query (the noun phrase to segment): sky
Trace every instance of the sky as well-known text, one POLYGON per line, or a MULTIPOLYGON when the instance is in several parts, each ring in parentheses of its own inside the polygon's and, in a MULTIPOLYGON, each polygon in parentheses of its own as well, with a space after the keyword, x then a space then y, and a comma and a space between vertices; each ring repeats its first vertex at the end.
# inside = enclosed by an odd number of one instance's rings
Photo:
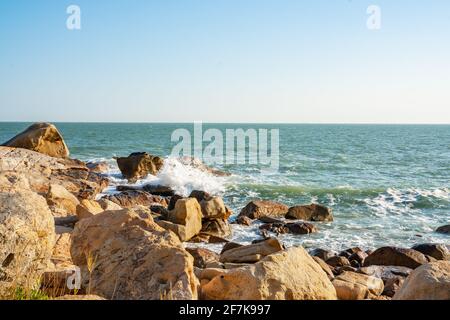
POLYGON ((446 0, 214 0, 6 0, 0 2, 0 121, 109 122, 186 122, 317 123, 450 123, 450 1, 446 0), (73 4, 81 8, 81 30, 71 30, 66 27, 67 7, 73 4), (381 9, 381 30, 369 30, 367 8, 375 4, 381 9))

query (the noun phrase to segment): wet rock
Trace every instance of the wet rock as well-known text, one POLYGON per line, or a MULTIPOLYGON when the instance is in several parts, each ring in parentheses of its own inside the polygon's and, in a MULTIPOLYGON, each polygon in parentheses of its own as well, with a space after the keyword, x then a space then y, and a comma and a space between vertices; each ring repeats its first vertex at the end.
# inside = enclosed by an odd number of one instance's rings
POLYGON ((308 221, 333 221, 333 217, 331 209, 321 205, 313 204, 308 205, 296 206, 289 208, 289 209, 285 217, 288 219, 292 219, 308 221))
POLYGON ((346 257, 340 256, 334 256, 326 260, 326 263, 331 266, 334 267, 350 266, 350 262, 349 261, 346 257))
POLYGON ((227 250, 220 255, 220 262, 224 263, 228 262, 235 263, 252 263, 256 262, 260 260, 266 256, 282 250, 284 249, 283 245, 275 238, 271 238, 266 240, 259 243, 255 244, 248 245, 227 250))
POLYGON ((62 136, 58 130, 53 124, 47 123, 35 123, 19 134, 10 140, 4 143, 3 146, 26 149, 45 154, 51 157, 62 158, 67 158, 69 155, 69 150, 62 136))
POLYGON ((97 173, 105 174, 106 173, 110 170, 110 168, 107 162, 87 162, 86 165, 90 171, 97 173))
POLYGON ((237 224, 248 226, 252 225, 253 221, 253 220, 246 216, 241 216, 237 218, 236 221, 237 224))
POLYGON ((310 254, 313 256, 315 256, 321 258, 322 260, 326 261, 332 257, 336 256, 337 255, 336 252, 319 248, 315 248, 317 249, 312 250, 310 254))
POLYGON ((173 195, 175 196, 170 197, 170 200, 168 204, 167 208, 169 211, 174 209, 175 207, 176 202, 181 199, 185 199, 183 197, 178 195, 173 195))
POLYGON ((441 226, 435 230, 437 231, 435 232, 440 233, 450 235, 450 225, 443 225, 445 226, 441 226))
POLYGON ((273 223, 265 224, 260 227, 260 229, 266 230, 277 234, 287 234, 285 233, 299 234, 303 235, 306 234, 313 233, 317 232, 317 230, 314 225, 313 225, 309 223, 300 222, 298 223, 273 223))
POLYGON ((190 193, 189 197, 192 198, 196 198, 199 203, 202 203, 200 202, 206 199, 208 199, 212 196, 207 192, 198 190, 194 190, 190 193))
POLYGON ((364 262, 364 266, 376 265, 399 266, 403 266, 414 269, 428 262, 427 258, 421 252, 411 249, 402 248, 394 247, 383 247, 376 250, 366 258, 364 262))
POLYGON ((110 201, 118 205, 123 208, 131 208, 135 206, 140 205, 149 207, 153 205, 160 205, 167 206, 167 200, 164 198, 159 196, 153 195, 143 191, 133 191, 125 191, 118 194, 106 195, 102 199, 110 201))
POLYGON ((251 219, 258 219, 264 216, 277 217, 283 217, 287 212, 289 208, 285 205, 277 202, 271 201, 264 200, 260 201, 253 201, 247 204, 242 210, 239 215, 239 217, 244 216, 248 217, 251 219))
POLYGON ((173 189, 169 187, 165 186, 157 185, 152 185, 148 184, 144 186, 143 185, 143 190, 150 193, 151 194, 160 196, 167 197, 175 195, 175 193, 173 189))
POLYGON ((412 272, 405 281, 402 287, 398 290, 393 299, 396 300, 450 300, 450 261, 437 261, 435 262, 428 263, 419 267, 412 272))
POLYGON ((438 260, 450 260, 450 253, 448 249, 445 245, 441 244, 425 243, 427 244, 419 244, 412 247, 415 250, 432 257, 438 260))
POLYGON ((159 157, 151 155, 145 152, 137 152, 131 154, 127 157, 122 157, 116 158, 117 163, 121 172, 124 177, 130 181, 135 181, 139 179, 145 178, 149 174, 156 175, 162 167, 164 163, 163 159, 159 157))

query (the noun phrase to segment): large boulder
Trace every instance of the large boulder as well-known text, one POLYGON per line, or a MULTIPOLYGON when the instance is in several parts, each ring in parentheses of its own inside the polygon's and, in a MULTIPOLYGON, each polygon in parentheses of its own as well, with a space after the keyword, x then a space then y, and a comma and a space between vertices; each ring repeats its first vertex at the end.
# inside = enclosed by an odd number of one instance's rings
POLYGON ((6 190, 0 186, 0 296, 4 297, 11 293, 12 287, 28 289, 36 285, 37 281, 43 272, 50 264, 55 238, 55 230, 53 217, 44 198, 31 191, 27 190, 10 189, 6 190))
POLYGON ((437 233, 445 234, 450 235, 450 225, 445 225, 438 227, 436 230, 437 233))
POLYGON ((283 217, 287 213, 289 208, 285 205, 274 201, 263 200, 261 201, 252 201, 245 206, 241 211, 238 218, 244 216, 248 217, 251 219, 258 219, 265 216, 276 217, 283 217))
POLYGON ((204 220, 203 219, 201 233, 206 234, 218 237, 225 238, 231 236, 232 232, 232 230, 228 220, 224 219, 216 219, 212 220, 204 220))
POLYGON ((4 146, 27 149, 41 153, 52 157, 65 158, 69 156, 69 151, 67 146, 64 141, 63 137, 54 125, 49 123, 35 123, 29 127, 24 131, 2 145, 4 146))
POLYGON ((19 181, 21 176, 26 177, 27 183, 27 188, 44 196, 48 194, 51 185, 60 185, 79 199, 93 199, 99 193, 108 186, 109 180, 101 175, 90 171, 85 164, 86 163, 76 160, 55 158, 32 151, 18 148, 0 147, 0 175, 16 184, 19 181))
POLYGON ((277 222, 275 223, 268 223, 260 226, 260 230, 266 230, 278 234, 287 234, 287 233, 304 235, 317 232, 317 228, 313 225, 309 223, 302 222, 292 223, 277 222))
POLYGON ((208 249, 204 248, 186 248, 186 252, 187 251, 193 256, 194 260, 194 266, 198 267, 199 268, 205 268, 208 264, 216 262, 220 261, 219 260, 219 255, 216 253, 208 249))
POLYGON ((290 207, 285 217, 289 219, 309 221, 333 221, 333 217, 331 209, 321 205, 313 204, 305 205, 290 207))
POLYGON ((432 257, 438 260, 450 260, 450 254, 449 250, 446 245, 440 244, 431 243, 428 243, 424 244, 419 244, 412 247, 415 250, 432 257))
POLYGON ((222 198, 218 197, 211 197, 200 201, 200 203, 203 215, 203 218, 208 219, 228 219, 232 212, 228 210, 223 201, 222 198))
POLYGON ((120 157, 116 158, 117 163, 122 174, 125 178, 131 181, 135 181, 139 179, 144 178, 149 174, 156 175, 162 167, 164 163, 163 159, 159 157, 151 155, 145 152, 131 153, 128 157, 120 157))
POLYGON ((401 288, 394 296, 394 300, 450 300, 450 261, 436 261, 421 266, 413 271, 406 280, 401 288))
POLYGON ((139 205, 149 207, 153 205, 158 205, 167 206, 168 204, 166 198, 148 193, 148 192, 137 190, 127 190, 129 191, 124 191, 117 194, 106 195, 102 199, 110 201, 117 204, 123 208, 132 208, 139 205))
POLYGON ((382 280, 378 278, 359 273, 351 272, 344 272, 337 276, 332 282, 336 290, 337 296, 340 300, 361 300, 369 298, 373 296, 380 296, 384 289, 384 284, 382 280))
POLYGON ((129 209, 118 211, 107 211, 78 222, 72 234, 71 254, 74 263, 81 267, 83 282, 83 286, 93 293, 109 299, 130 300, 136 299, 143 300, 166 299, 196 299, 198 281, 194 275, 193 258, 183 247, 179 239, 172 233, 158 226, 153 220, 151 215, 142 210, 138 213, 129 209))
MULTIPOLYGON (((76 214, 79 220, 89 218, 104 211, 105 211, 102 207, 99 202, 95 201, 96 200, 83 199, 80 203, 76 208, 76 214)), ((118 208, 119 210, 122 208, 118 208)))
POLYGON ((420 252, 412 249, 393 247, 383 247, 376 250, 367 257, 364 261, 364 266, 376 265, 395 266, 402 266, 414 269, 428 262, 428 260, 426 256, 420 252))
POLYGON ((324 271, 308 254, 302 247, 294 247, 287 250, 272 254, 255 264, 222 271, 218 269, 210 277, 211 281, 205 281, 201 288, 202 298, 210 300, 332 300, 336 299, 336 293, 334 288, 324 271))
POLYGON ((254 244, 238 247, 228 250, 224 252, 220 255, 220 262, 241 263, 254 263, 259 261, 265 257, 269 255, 284 250, 283 244, 279 242, 276 238, 269 238, 269 239, 254 244))
POLYGON ((167 220, 175 224, 184 226, 186 230, 186 239, 189 240, 200 232, 202 228, 202 215, 201 208, 198 202, 195 198, 187 198, 185 199, 181 199, 176 202, 174 209, 168 212, 167 220))
POLYGON ((76 197, 65 188, 62 186, 55 184, 51 184, 48 192, 46 196, 47 202, 55 216, 62 216, 75 215, 77 207, 80 203, 77 197, 76 197))

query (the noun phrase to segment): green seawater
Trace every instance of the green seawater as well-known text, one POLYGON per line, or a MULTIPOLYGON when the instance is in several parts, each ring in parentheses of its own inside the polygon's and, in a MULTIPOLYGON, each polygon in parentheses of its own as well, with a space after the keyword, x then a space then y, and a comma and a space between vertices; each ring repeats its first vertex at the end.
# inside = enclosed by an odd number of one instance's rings
MULTIPOLYGON (((157 176, 138 183, 154 182, 167 184, 182 193, 199 188, 221 195, 236 214, 252 199, 269 199, 292 205, 315 202, 332 207, 335 219, 333 223, 317 223, 319 233, 302 236, 280 236, 288 245, 301 244, 308 248, 323 247, 337 250, 353 246, 368 248, 390 245, 409 247, 417 243, 434 242, 450 244, 449 237, 433 232, 438 226, 450 223, 450 125, 356 125, 256 124, 204 124, 202 129, 217 128, 223 132, 227 129, 279 129, 279 171, 268 171, 259 165, 239 164, 217 165, 222 169, 233 174, 229 177, 219 178, 204 174, 177 164, 173 158, 170 162, 174 165, 157 176)), ((71 156, 83 160, 108 161, 112 167, 110 174, 113 184, 106 192, 114 192, 114 185, 125 183, 113 160, 113 156, 125 156, 132 152, 144 151, 165 157, 169 155, 176 143, 171 141, 171 134, 176 129, 185 128, 193 132, 193 124, 56 123, 70 148, 71 156)), ((27 127, 29 123, 0 123, 0 142, 6 141, 27 127)), ((249 227, 234 226, 234 240, 246 242, 259 237, 258 226, 249 227)))

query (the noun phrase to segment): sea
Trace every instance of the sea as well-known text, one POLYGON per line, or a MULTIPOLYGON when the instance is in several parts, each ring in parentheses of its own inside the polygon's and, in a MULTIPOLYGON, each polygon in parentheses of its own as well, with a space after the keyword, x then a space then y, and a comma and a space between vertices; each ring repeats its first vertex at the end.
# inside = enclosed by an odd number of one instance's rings
MULTIPOLYGON (((114 193, 117 185, 129 184, 121 175, 114 157, 126 156, 133 152, 146 152, 166 158, 165 165, 157 175, 138 181, 133 185, 141 185, 149 183, 170 186, 178 193, 186 196, 193 190, 202 190, 221 196, 235 214, 229 219, 234 220, 244 206, 252 200, 261 199, 279 201, 290 206, 314 203, 325 205, 333 210, 334 222, 315 223, 318 233, 306 235, 279 235, 286 246, 301 245, 309 249, 318 248, 337 250, 358 246, 364 249, 373 249, 387 245, 409 247, 419 243, 437 243, 450 244, 450 237, 434 232, 438 226, 450 223, 450 125, 383 125, 327 124, 203 124, 203 130, 218 129, 225 137, 226 130, 277 130, 279 138, 279 164, 276 170, 268 170, 267 164, 234 163, 216 164, 217 168, 231 174, 219 177, 184 163, 171 154, 178 141, 172 141, 172 134, 178 129, 186 129, 193 134, 194 124, 166 123, 55 123, 62 134, 71 152, 71 157, 86 161, 106 161, 110 166, 111 185, 104 193, 114 193)), ((259 222, 250 227, 233 225, 233 241, 244 243, 260 238, 259 222)), ((31 123, 0 123, 0 142, 6 141, 26 128, 31 123)))

